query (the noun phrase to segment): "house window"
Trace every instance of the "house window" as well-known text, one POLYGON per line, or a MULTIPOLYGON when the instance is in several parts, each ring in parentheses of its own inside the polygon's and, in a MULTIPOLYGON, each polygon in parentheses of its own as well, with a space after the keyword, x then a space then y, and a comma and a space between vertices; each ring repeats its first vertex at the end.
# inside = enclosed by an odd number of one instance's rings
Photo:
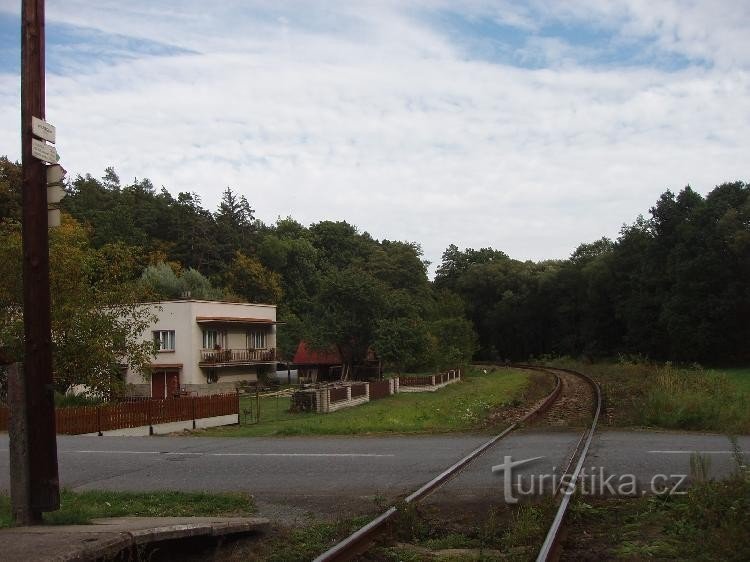
POLYGON ((203 330, 203 349, 215 349, 223 346, 223 333, 217 330, 203 330))
POLYGON ((154 340, 156 344, 158 351, 175 351, 175 330, 162 330, 160 331, 154 331, 154 340))
POLYGON ((248 349, 266 349, 266 331, 249 331, 247 334, 247 345, 248 349))

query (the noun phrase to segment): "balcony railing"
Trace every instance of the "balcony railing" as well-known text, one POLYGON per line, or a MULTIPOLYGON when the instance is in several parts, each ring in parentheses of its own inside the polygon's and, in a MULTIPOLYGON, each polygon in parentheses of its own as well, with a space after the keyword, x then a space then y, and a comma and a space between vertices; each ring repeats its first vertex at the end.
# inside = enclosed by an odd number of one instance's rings
POLYGON ((200 365, 242 364, 272 362, 276 360, 276 349, 273 348, 269 349, 239 349, 201 350, 201 354, 200 365))

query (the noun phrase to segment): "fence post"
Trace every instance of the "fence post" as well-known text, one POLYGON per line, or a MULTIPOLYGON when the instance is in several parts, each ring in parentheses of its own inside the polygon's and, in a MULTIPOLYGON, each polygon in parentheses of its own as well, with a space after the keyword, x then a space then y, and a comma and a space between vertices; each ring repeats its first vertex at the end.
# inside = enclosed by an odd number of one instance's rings
POLYGON ((97 428, 98 436, 103 436, 102 430, 101 427, 101 406, 96 406, 97 412, 97 428))
MULTIPOLYGON (((195 431, 196 427, 196 422, 195 405, 195 401, 196 397, 192 396, 190 397, 191 401, 192 425, 193 428, 195 431)), ((239 420, 239 416, 238 414, 238 418, 239 420)))
POLYGON ((435 386, 436 382, 436 378, 434 374, 433 376, 432 374, 431 379, 432 386, 435 386))
POLYGON ((147 400, 148 405, 147 410, 147 419, 149 427, 149 435, 153 435, 152 412, 152 405, 153 399, 148 399, 150 400, 147 400))

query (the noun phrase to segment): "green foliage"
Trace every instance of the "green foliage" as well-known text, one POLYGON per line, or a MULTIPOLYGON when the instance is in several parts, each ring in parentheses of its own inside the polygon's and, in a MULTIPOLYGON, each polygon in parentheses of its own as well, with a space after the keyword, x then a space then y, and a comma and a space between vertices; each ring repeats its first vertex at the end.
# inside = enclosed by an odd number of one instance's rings
POLYGON ((368 350, 374 342, 376 322, 384 312, 386 303, 386 286, 367 272, 357 269, 349 268, 345 270, 332 270, 322 279, 319 293, 314 303, 314 314, 310 317, 307 338, 312 345, 318 349, 326 349, 333 345, 337 347, 345 364, 349 366, 365 359, 368 350))
POLYGON ((6 156, 0 157, 0 221, 9 220, 19 221, 21 217, 21 187, 22 183, 21 174, 21 166, 17 163, 11 162, 6 156))
POLYGON ((282 295, 281 280, 279 274, 269 270, 255 257, 249 256, 237 251, 227 274, 227 288, 249 302, 275 304, 280 302, 282 295))
POLYGON ((164 262, 146 267, 141 276, 141 281, 147 300, 173 300, 183 298, 210 300, 220 300, 225 296, 222 290, 214 288, 209 280, 195 269, 190 268, 177 274, 172 266, 164 262))
POLYGON ((400 374, 403 370, 416 368, 425 363, 425 356, 430 344, 429 336, 425 322, 418 318, 399 317, 394 319, 382 319, 378 322, 374 337, 374 346, 385 365, 394 369, 400 374))
POLYGON ((717 431, 725 431, 742 434, 750 432, 750 412, 746 406, 750 392, 740 369, 729 374, 719 371, 706 370, 698 366, 678 368, 671 364, 648 363, 637 357, 632 358, 624 356, 616 363, 583 363, 563 358, 551 361, 552 365, 570 368, 592 375, 602 387, 606 403, 606 417, 604 423, 620 426, 647 426, 677 429, 717 431))
POLYGON ((98 396, 93 396, 86 394, 70 394, 72 393, 63 394, 59 392, 55 392, 54 397, 55 408, 81 407, 86 406, 95 406, 103 403, 103 399, 98 396))
MULTIPOLYGON (((115 244, 95 249, 91 247, 88 231, 74 221, 64 216, 63 224, 50 233, 50 283, 52 302, 53 365, 56 389, 64 392, 72 384, 85 384, 95 391, 107 394, 121 385, 120 364, 126 360, 134 370, 144 370, 153 357, 153 343, 140 341, 140 334, 150 323, 151 315, 137 303, 140 291, 132 279, 138 270, 139 257, 128 248, 115 244)), ((0 273, 5 281, 0 287, 0 307, 4 312, 0 326, 0 342, 18 361, 23 356, 23 330, 21 272, 21 232, 18 223, 4 222, 0 224, 0 273)))
POLYGON ((650 218, 639 217, 632 225, 623 227, 618 240, 601 239, 590 244, 581 244, 567 261, 519 262, 491 249, 461 251, 453 245, 446 250, 434 281, 437 287, 450 289, 461 296, 479 337, 479 357, 485 359, 512 358, 519 359, 547 354, 594 357, 638 352, 655 359, 710 362, 745 361, 750 359, 747 343, 750 339, 750 283, 750 186, 742 182, 719 185, 704 198, 688 186, 676 195, 667 190, 650 211, 650 218))

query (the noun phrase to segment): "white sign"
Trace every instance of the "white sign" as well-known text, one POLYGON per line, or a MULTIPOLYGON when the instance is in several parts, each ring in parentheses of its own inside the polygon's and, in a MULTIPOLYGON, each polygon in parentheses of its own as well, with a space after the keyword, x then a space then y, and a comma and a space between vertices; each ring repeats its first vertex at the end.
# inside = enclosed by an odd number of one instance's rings
POLYGON ((53 125, 41 119, 32 116, 32 134, 40 138, 48 141, 55 144, 56 134, 56 127, 53 125))
POLYGON ((48 145, 43 141, 36 139, 32 139, 32 156, 54 165, 59 159, 57 152, 54 146, 48 145))

